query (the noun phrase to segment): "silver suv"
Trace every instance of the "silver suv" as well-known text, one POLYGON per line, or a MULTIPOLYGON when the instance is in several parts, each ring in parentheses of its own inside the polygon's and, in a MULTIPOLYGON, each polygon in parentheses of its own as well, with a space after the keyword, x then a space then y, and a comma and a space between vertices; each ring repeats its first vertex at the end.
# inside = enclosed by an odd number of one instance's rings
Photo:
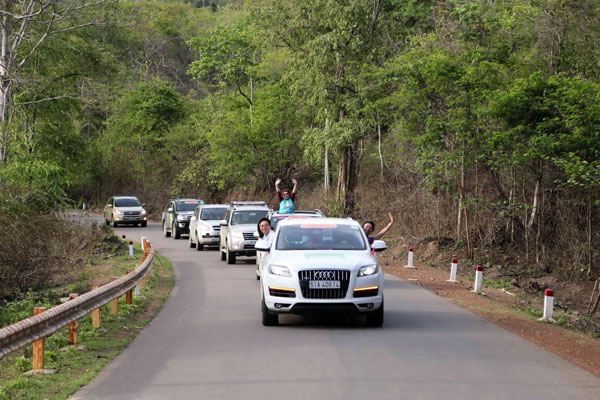
POLYGON ((143 227, 147 227, 147 211, 145 208, 145 204, 142 204, 135 196, 114 196, 109 198, 104 208, 104 217, 107 225, 112 223, 113 227, 116 227, 120 224, 131 224, 135 226, 139 224, 143 227))
POLYGON ((220 234, 220 244, 221 260, 226 260, 228 264, 235 264, 237 256, 242 256, 253 257, 257 254, 254 248, 257 238, 253 235, 257 230, 257 225, 260 220, 268 215, 271 210, 264 201, 235 201, 231 202, 224 219, 219 221, 221 227, 220 234))

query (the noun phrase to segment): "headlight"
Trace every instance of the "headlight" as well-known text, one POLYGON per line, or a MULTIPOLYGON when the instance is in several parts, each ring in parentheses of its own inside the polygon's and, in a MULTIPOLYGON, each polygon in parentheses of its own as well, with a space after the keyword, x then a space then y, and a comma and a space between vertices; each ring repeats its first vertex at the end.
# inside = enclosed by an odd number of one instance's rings
POLYGON ((178 215, 177 218, 178 221, 185 221, 187 218, 187 216, 183 215, 178 215))
POLYGON ((378 271, 378 265, 374 264, 372 265, 368 265, 360 268, 358 275, 359 277, 372 275, 377 273, 378 271))
POLYGON ((291 273, 289 269, 287 267, 283 266, 273 265, 269 265, 268 271, 272 274, 287 277, 291 277, 291 273))
POLYGON ((141 215, 146 215, 147 214, 147 210, 143 209, 141 212, 141 215))
POLYGON ((115 214, 118 215, 122 215, 123 213, 123 211, 117 209, 116 211, 115 209, 115 214))
POLYGON ((232 232, 232 238, 239 239, 243 240, 244 239, 243 232, 232 232))

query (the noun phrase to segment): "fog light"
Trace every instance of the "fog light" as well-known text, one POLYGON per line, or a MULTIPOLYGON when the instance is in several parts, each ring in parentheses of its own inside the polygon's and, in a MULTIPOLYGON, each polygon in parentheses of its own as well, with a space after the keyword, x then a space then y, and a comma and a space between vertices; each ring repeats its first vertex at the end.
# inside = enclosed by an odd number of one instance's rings
POLYGON ((185 224, 184 223, 180 223, 178 224, 180 228, 184 228, 185 226, 185 224))
POLYGON ((282 306, 280 303, 275 303, 275 308, 280 309, 282 306))
POLYGON ((372 303, 368 303, 367 306, 368 309, 372 309, 374 306, 374 304, 372 303))

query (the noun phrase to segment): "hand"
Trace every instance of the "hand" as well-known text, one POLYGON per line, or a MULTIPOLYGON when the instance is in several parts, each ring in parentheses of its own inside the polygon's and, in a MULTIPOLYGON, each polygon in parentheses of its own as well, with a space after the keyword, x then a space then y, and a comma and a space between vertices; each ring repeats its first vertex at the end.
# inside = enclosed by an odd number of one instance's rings
POLYGON ((292 177, 291 181, 295 187, 296 184, 297 186, 297 180, 293 178, 292 177))
POLYGON ((388 213, 390 220, 389 226, 390 224, 391 226, 394 222, 394 219, 391 213, 388 213))
POLYGON ((281 183, 281 179, 279 178, 277 178, 275 182, 275 185, 279 185, 281 183))

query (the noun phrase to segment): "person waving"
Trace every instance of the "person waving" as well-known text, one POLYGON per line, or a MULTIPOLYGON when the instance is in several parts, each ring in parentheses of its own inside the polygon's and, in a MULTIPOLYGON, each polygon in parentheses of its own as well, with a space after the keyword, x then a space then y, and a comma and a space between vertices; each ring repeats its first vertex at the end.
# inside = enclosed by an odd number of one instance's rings
POLYGON ((292 191, 286 188, 280 191, 279 184, 281 183, 281 179, 277 177, 275 184, 278 202, 279 202, 279 213, 295 213, 295 208, 294 203, 297 186, 297 180, 292 178, 293 187, 292 191))

